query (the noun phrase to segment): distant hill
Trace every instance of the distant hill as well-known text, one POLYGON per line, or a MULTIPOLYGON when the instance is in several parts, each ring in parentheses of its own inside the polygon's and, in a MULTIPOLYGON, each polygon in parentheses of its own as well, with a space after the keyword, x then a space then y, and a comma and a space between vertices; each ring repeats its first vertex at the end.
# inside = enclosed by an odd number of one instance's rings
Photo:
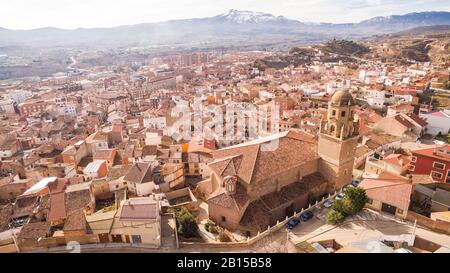
POLYGON ((201 46, 213 44, 226 46, 232 44, 262 44, 274 41, 282 42, 293 41, 298 43, 323 41, 334 38, 351 38, 366 37, 375 34, 381 34, 392 33, 412 28, 433 25, 450 25, 450 12, 425 12, 374 18, 353 24, 333 24, 327 23, 309 24, 265 13, 246 11, 231 10, 227 13, 212 17, 170 21, 158 23, 150 23, 108 28, 77 29, 69 30, 54 28, 43 28, 31 30, 11 30, 0 28, 0 46, 9 46, 72 47, 76 46, 97 47, 110 47, 160 45, 184 45, 201 46))
POLYGON ((410 29, 398 32, 391 34, 393 36, 397 36, 416 35, 428 35, 445 34, 449 34, 449 38, 450 36, 450 25, 436 25, 434 26, 429 26, 417 27, 410 29))

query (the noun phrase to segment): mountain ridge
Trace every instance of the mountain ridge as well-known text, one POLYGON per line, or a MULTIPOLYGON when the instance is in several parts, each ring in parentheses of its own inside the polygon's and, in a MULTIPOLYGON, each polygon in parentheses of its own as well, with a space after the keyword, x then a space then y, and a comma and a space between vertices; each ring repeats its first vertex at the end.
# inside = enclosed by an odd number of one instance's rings
POLYGON ((70 46, 101 46, 112 47, 134 45, 162 45, 210 43, 221 43, 225 41, 231 43, 242 43, 242 41, 277 41, 290 40, 315 42, 335 37, 359 38, 377 34, 393 33, 411 28, 432 25, 443 25, 450 24, 450 12, 440 11, 410 13, 402 15, 394 15, 382 17, 376 17, 356 23, 335 24, 331 23, 306 23, 281 16, 276 16, 268 13, 248 11, 241 11, 233 9, 225 13, 210 17, 172 20, 156 23, 144 23, 132 25, 125 25, 109 28, 88 28, 64 29, 49 27, 27 30, 11 30, 0 27, 0 46, 70 46))

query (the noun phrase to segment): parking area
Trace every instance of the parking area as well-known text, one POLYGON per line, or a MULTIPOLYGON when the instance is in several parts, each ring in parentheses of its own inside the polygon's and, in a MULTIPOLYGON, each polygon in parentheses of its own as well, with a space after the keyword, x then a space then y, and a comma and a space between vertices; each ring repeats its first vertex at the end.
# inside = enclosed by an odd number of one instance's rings
POLYGON ((312 209, 312 211, 314 215, 312 218, 305 222, 306 221, 301 221, 297 226, 290 230, 290 234, 291 238, 296 238, 301 237, 310 233, 325 225, 326 225, 326 219, 329 209, 322 206, 318 207, 316 207, 312 209))
POLYGON ((326 224, 326 215, 329 209, 322 209, 317 211, 317 216, 307 222, 303 222, 291 230, 290 241, 295 244, 305 241, 314 242, 334 239, 342 245, 346 245, 352 242, 376 238, 387 235, 415 234, 420 237, 443 246, 450 247, 450 236, 443 234, 434 232, 418 226, 414 230, 414 225, 409 222, 401 221, 387 214, 365 209, 352 217, 348 217, 343 224, 336 226, 326 224))

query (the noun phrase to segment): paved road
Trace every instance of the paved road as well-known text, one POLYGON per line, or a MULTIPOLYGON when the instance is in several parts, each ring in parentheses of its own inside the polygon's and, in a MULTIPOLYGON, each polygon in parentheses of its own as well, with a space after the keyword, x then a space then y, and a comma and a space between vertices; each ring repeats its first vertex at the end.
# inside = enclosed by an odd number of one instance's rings
MULTIPOLYGON (((338 227, 326 224, 324 220, 314 219, 313 226, 320 226, 311 232, 308 232, 315 227, 307 227, 295 229, 291 238, 296 243, 304 241, 312 242, 330 239, 334 239, 343 245, 356 241, 368 239, 378 238, 385 235, 391 235, 412 234, 414 229, 413 223, 403 222, 387 215, 369 210, 364 210, 356 216, 349 219, 343 224, 338 227)), ((416 229, 416 235, 430 241, 434 242, 443 246, 450 247, 450 236, 432 231, 418 226, 416 229)))

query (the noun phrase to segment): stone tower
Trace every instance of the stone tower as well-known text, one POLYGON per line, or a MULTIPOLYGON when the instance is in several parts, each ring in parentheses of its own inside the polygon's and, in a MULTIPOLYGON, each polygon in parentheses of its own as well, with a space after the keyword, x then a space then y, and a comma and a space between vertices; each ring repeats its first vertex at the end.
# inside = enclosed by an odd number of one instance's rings
POLYGON ((354 119, 354 113, 355 101, 348 91, 340 90, 333 95, 329 104, 327 113, 322 120, 320 128, 318 147, 318 153, 321 159, 319 163, 319 169, 322 174, 329 182, 328 192, 331 192, 351 183, 354 160, 355 152, 359 136, 358 131, 358 124, 354 119))

